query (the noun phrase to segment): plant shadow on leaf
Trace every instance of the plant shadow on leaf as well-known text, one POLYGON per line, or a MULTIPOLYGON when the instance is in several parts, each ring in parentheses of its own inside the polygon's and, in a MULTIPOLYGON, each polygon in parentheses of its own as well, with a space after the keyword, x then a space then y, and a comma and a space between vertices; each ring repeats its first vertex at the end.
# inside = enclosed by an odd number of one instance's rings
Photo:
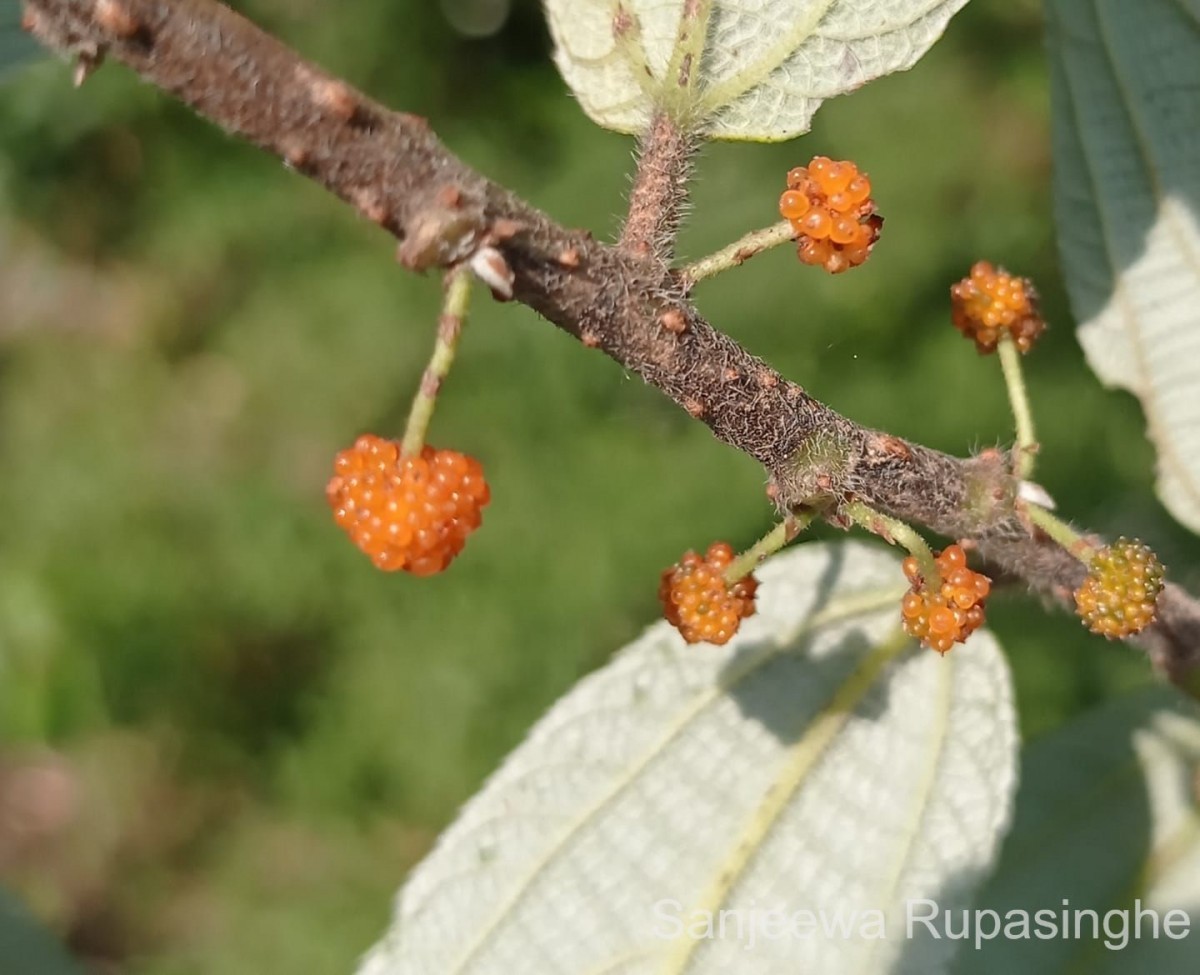
MULTIPOLYGON (((829 701, 830 688, 841 688, 874 646, 865 631, 855 629, 847 633, 818 660, 810 657, 817 634, 807 634, 798 641, 782 645, 765 643, 746 646, 722 673, 721 683, 729 683, 729 694, 746 717, 760 723, 786 744, 796 743, 810 729, 813 715, 825 706, 831 711, 840 710, 829 701)), ((860 719, 875 721, 887 712, 887 680, 880 680, 870 694, 847 712, 860 719)))
POLYGON ((1126 388, 1139 398, 1158 457, 1159 495, 1173 516, 1200 532, 1200 463, 1189 445, 1199 418, 1200 350, 1193 325, 1200 284, 1195 255, 1200 251, 1200 146, 1193 121, 1200 106, 1200 50, 1195 9, 1173 0, 1129 4, 1116 0, 1055 0, 1047 5, 1055 161, 1055 211, 1064 276, 1089 364, 1104 384, 1126 388))
MULTIPOLYGON (((762 565, 759 611, 727 647, 687 646, 665 621, 653 626, 561 699, 498 769, 405 882, 393 927, 361 972, 500 970, 501 961, 539 952, 539 971, 610 971, 618 958, 626 971, 775 971, 800 962, 820 971, 856 970, 863 944, 819 939, 760 945, 752 957, 736 939, 654 934, 655 905, 676 901, 692 911, 746 912, 781 902, 834 914, 896 908, 906 894, 924 896, 952 877, 962 895, 991 857, 1007 819, 1015 762, 1015 723, 1006 665, 995 641, 983 633, 960 655, 942 661, 899 633, 897 603, 903 587, 893 554, 871 545, 844 541, 797 546, 762 565), (540 939, 536 931, 578 932, 540 939)), ((889 944, 866 970, 882 972, 900 947, 889 944)))
MULTIPOLYGON (((785 743, 795 742, 804 734, 812 717, 828 700, 831 688, 840 688, 871 648, 871 642, 863 631, 851 630, 819 659, 813 659, 811 652, 818 633, 808 629, 797 642, 792 636, 781 640, 763 640, 741 646, 721 671, 719 680, 745 716, 759 722, 785 743)), ((846 550, 842 545, 827 545, 828 559, 812 586, 814 594, 808 618, 818 615, 829 606, 845 568, 846 550)), ((860 708, 854 712, 860 716, 879 716, 886 708, 886 697, 879 699, 872 696, 871 715, 864 715, 860 708)))
MULTIPOLYGON (((741 646, 721 671, 720 683, 730 688, 730 694, 746 716, 757 720, 784 741, 794 740, 804 729, 793 724, 794 716, 804 711, 792 696, 798 683, 801 688, 819 688, 824 694, 830 686, 837 687, 841 679, 820 679, 823 675, 816 669, 808 681, 795 682, 784 679, 772 668, 793 666, 808 656, 813 640, 811 631, 796 645, 790 640, 765 640, 741 646), (763 679, 762 670, 772 671, 773 679, 763 679)), ((809 616, 818 614, 829 605, 844 567, 845 551, 841 546, 830 545, 828 561, 813 584, 814 597, 809 616)), ((834 666, 839 671, 838 678, 845 678, 847 669, 866 647, 866 639, 862 638, 863 646, 834 652, 820 666, 834 666)))
POLYGON ((1195 218, 1200 217, 1200 180, 1179 130, 1195 106, 1195 92, 1169 73, 1199 50, 1193 21, 1177 0, 1154 0, 1135 6, 1109 0, 1052 0, 1046 5, 1053 95, 1056 212, 1065 272, 1078 320, 1089 321, 1117 298, 1121 275, 1144 256, 1156 221, 1163 217, 1162 206, 1168 199, 1180 202, 1195 218), (1107 151, 1123 158, 1101 158, 1107 151))
POLYGON ((1061 935, 1062 911, 1096 911, 1102 925, 1107 911, 1133 909, 1136 898, 1162 912, 1188 904, 1155 902, 1156 874, 1167 872, 1181 851, 1171 837, 1155 836, 1165 828, 1174 803, 1156 802, 1152 793, 1184 797, 1193 795, 1192 777, 1200 747, 1194 713, 1172 689, 1158 687, 1132 694, 1095 710, 1025 748, 1013 827, 994 871, 976 898, 976 910, 992 910, 1002 919, 1012 910, 1033 918, 1036 911, 1051 911, 1061 928, 1057 937, 998 937, 977 948, 964 944, 953 971, 973 975, 1019 971, 1032 975, 1076 971, 1094 973, 1136 970, 1169 973, 1195 972, 1195 949, 1185 942, 1162 938, 1134 940, 1118 951, 1104 946, 1105 928, 1093 939, 1091 919, 1082 920, 1083 937, 1061 935), (1191 721, 1190 736, 1175 732, 1191 721))
MULTIPOLYGON (((445 822, 542 709, 632 632, 667 554, 731 523, 749 541, 762 516, 757 469, 750 476, 683 413, 516 309, 502 313, 481 301, 452 392, 439 409, 439 436, 484 443, 502 481, 487 531, 445 584, 409 592, 353 571, 320 499, 324 466, 299 498, 295 483, 313 454, 321 459, 380 415, 400 417, 428 346, 437 286, 397 276, 379 242, 311 188, 110 65, 75 94, 62 64, 22 71, 3 108, 4 210, 33 245, 19 254, 66 299, 39 316, 16 315, 4 340, 3 458, 11 519, 4 532, 5 561, 47 606, 38 677, 6 688, 55 742, 85 744, 110 717, 138 729, 177 715, 191 744, 176 773, 185 785, 213 766, 236 772, 248 800, 239 817, 287 830, 298 821, 331 837, 330 810, 356 824, 383 813, 420 835, 445 822), (213 455, 200 482, 141 418, 190 404, 184 369, 200 348, 252 394, 232 424, 207 407, 196 413, 213 455), (157 484, 186 522, 201 525, 201 544, 173 545, 136 487, 157 484), (296 606, 310 607, 314 639, 292 663, 284 655, 296 606), (292 523, 317 526, 264 550, 260 539, 292 523), (113 299, 99 286, 125 263, 131 279, 113 299), (629 417, 600 428, 602 409, 618 394, 629 417), (68 287, 81 254, 89 288, 68 287), (261 576, 249 609, 240 592, 261 576)), ((774 183, 799 152, 834 151, 861 159, 891 192, 889 240, 858 279, 794 283, 792 254, 763 255, 702 298, 709 317, 858 420, 953 451, 1004 428, 1006 405, 932 328, 884 327, 943 319, 944 286, 969 256, 991 256, 1019 269, 1043 266, 1041 163, 1021 160, 1042 150, 1041 74, 1031 37, 997 29, 1016 5, 969 4, 925 64, 823 108, 810 145, 711 147, 696 192, 697 257, 774 215, 774 183), (937 369, 950 401, 973 406, 929 416, 906 386, 937 369), (808 309, 804 331, 788 327, 795 308, 808 309)), ((446 45, 438 4, 346 4, 333 8, 250 0, 238 10, 275 27, 302 52, 392 105, 429 115, 453 149, 562 219, 600 231, 615 224, 629 145, 587 123, 545 63, 506 57, 476 41, 446 45)), ((233 881, 246 868, 244 850, 222 840, 181 864, 121 862, 117 881, 139 908, 130 946, 139 972, 343 973, 365 941, 361 926, 338 925, 346 889, 336 869, 310 892, 233 881), (155 940, 162 905, 189 921, 177 945, 155 940), (237 925, 208 924, 200 903, 237 925)), ((1037 360, 1050 486, 1071 515, 1115 534, 1143 515, 1145 450, 1127 397, 1100 397, 1063 326, 1037 360)), ((1073 620, 1052 620, 1028 602, 1005 611, 1028 726, 1050 727, 1115 686, 1114 666, 1125 686, 1141 677, 1128 648, 1096 646, 1073 620)), ((423 846, 390 858, 363 830, 337 849, 348 865, 365 859, 361 915, 380 908, 423 846)), ((6 300, 23 292, 19 261, 2 259, 6 300)), ((537 0, 518 0, 539 37, 545 32, 537 0)), ((29 654, 33 638, 5 628, 10 644, 29 654)), ((1178 579, 1185 558, 1161 551, 1178 579)), ((200 819, 178 799, 171 814, 200 819)))
POLYGON ((1189 912, 1193 929, 1200 909, 1200 888, 1192 876, 1181 901, 1179 885, 1168 895, 1160 881, 1174 869, 1176 883, 1198 856, 1195 829, 1196 784, 1193 780, 1200 744, 1195 708, 1170 688, 1156 687, 1131 694, 1091 712, 1025 747, 1013 824, 993 869, 985 876, 969 870, 952 878, 926 903, 908 904, 903 949, 889 975, 927 975, 932 950, 953 961, 948 970, 959 975, 1006 975, 1017 970, 1028 975, 1057 975, 1062 972, 1115 973, 1133 970, 1183 974, 1195 972, 1195 953, 1186 941, 1157 936, 1133 939, 1136 900, 1163 915, 1174 908, 1189 912), (1120 919, 1106 929, 1105 915, 1111 911, 1129 911, 1129 943, 1121 945, 1120 919), (1038 911, 1059 928, 1056 934, 1036 936, 1038 911), (947 910, 947 904, 970 905, 970 927, 962 909, 947 910), (1063 934, 1063 911, 1070 911, 1070 933, 1063 934), (1076 921, 1074 912, 1095 911, 1097 928, 1089 914, 1076 921), (1189 820, 1187 796, 1193 805, 1189 820))

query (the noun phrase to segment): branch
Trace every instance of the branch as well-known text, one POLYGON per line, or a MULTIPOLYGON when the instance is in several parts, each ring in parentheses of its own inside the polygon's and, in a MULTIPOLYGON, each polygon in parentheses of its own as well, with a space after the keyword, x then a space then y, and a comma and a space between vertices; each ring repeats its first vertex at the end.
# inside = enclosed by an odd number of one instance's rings
MULTIPOLYGON (((1016 510, 1017 487, 1006 456, 995 450, 962 460, 856 424, 816 400, 705 321, 689 301, 687 281, 666 267, 682 205, 692 146, 663 116, 647 135, 621 246, 605 246, 583 231, 564 228, 451 156, 420 117, 389 110, 311 64, 215 0, 26 0, 23 25, 43 42, 87 67, 107 55, 178 98, 221 127, 265 149, 332 192, 398 239, 397 259, 409 269, 454 268, 468 262, 499 295, 521 301, 589 347, 598 348, 660 390, 724 441, 760 461, 770 474, 770 493, 782 511, 828 503, 833 511, 846 497, 855 497, 881 512, 975 544, 984 558, 1058 602, 1068 602, 1085 571, 1066 551, 1024 522, 1016 510)), ((1200 603, 1177 587, 1169 585, 1162 598, 1162 618, 1141 640, 1158 668, 1181 683, 1200 671, 1200 603)))

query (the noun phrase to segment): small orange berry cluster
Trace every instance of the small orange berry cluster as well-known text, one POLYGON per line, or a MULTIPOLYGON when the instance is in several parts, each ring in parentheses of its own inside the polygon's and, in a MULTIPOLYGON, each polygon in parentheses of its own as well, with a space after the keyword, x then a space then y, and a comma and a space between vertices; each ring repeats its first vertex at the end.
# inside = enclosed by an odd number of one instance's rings
POLYGON ((1157 597, 1163 588, 1165 570, 1153 551, 1140 541, 1123 538, 1100 550, 1090 561, 1086 579, 1074 595, 1078 614, 1091 632, 1113 639, 1126 637, 1140 632, 1155 620, 1157 597))
POLYGON ((1021 353, 1027 353, 1045 329, 1046 324, 1040 313, 1037 293, 1030 279, 1016 277, 984 260, 973 264, 969 275, 951 287, 952 313, 953 324, 965 337, 973 339, 980 354, 987 354, 994 351, 1003 332, 1010 333, 1021 353))
POLYGON ((942 580, 939 588, 931 592, 922 576, 917 560, 910 556, 903 561, 903 570, 911 585, 911 591, 905 594, 902 604, 902 624, 904 631, 943 655, 957 642, 964 642, 984 621, 984 602, 990 591, 990 578, 968 569, 964 549, 956 543, 946 547, 935 559, 942 580))
POLYGON ((461 453, 425 446, 418 455, 401 455, 399 443, 368 434, 359 437, 353 447, 338 454, 325 492, 337 523, 378 568, 387 571, 403 570, 421 577, 443 571, 462 549, 469 534, 481 524, 481 509, 489 502, 490 492, 479 462, 461 453))
POLYGON ((688 644, 703 642, 721 645, 729 641, 738 630, 741 620, 755 614, 754 598, 758 583, 751 574, 730 585, 723 574, 734 558, 733 549, 727 543, 715 542, 709 548, 704 559, 691 550, 677 563, 662 573, 659 591, 665 617, 682 635, 688 644))
POLYGON ((822 266, 828 273, 839 273, 865 262, 879 235, 883 219, 876 214, 869 178, 851 161, 836 162, 825 156, 817 156, 805 167, 795 167, 787 175, 787 188, 780 197, 779 209, 797 234, 799 258, 804 264, 822 266))

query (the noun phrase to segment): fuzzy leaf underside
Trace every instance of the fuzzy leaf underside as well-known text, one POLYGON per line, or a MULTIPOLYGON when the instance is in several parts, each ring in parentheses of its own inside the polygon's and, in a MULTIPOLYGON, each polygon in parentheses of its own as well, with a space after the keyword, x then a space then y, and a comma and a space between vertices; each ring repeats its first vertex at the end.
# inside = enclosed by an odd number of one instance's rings
POLYGON ((948 906, 965 904, 993 857, 1008 819, 1015 782, 1016 730, 1008 670, 994 637, 983 631, 944 658, 915 646, 897 627, 903 576, 891 553, 857 543, 799 545, 760 569, 759 611, 727 647, 687 646, 665 622, 653 627, 558 702, 466 807, 401 890, 392 929, 365 959, 359 975, 481 972, 760 973, 784 971, 944 972, 954 946, 943 940, 905 939, 901 907, 908 898, 936 897, 948 906), (843 917, 854 935, 875 933, 861 927, 872 909, 882 916, 887 940, 821 933, 757 942, 747 950, 751 913, 777 907, 843 917), (743 912, 745 937, 689 937, 674 928, 722 910, 743 912))
POLYGON ((545 0, 559 70, 589 116, 603 127, 634 134, 644 131, 655 110, 662 107, 703 136, 712 139, 781 141, 808 131, 814 113, 824 100, 853 90, 878 77, 911 67, 930 47, 966 0, 545 0))
POLYGON ((1052 81, 1056 214, 1062 263, 1081 341, 1091 367, 1104 383, 1129 390, 1140 399, 1157 453, 1158 494, 1176 519, 1200 533, 1200 124, 1200 0, 1051 0, 1047 4, 1052 81))

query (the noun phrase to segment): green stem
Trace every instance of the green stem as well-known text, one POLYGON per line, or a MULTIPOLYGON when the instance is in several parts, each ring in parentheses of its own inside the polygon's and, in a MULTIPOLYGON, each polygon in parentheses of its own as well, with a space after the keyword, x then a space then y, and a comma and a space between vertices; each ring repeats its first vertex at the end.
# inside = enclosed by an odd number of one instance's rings
POLYGON ((437 337, 432 355, 423 375, 409 414, 401 447, 402 455, 415 455, 421 451, 434 410, 439 390, 454 361, 459 338, 466 319, 470 295, 470 276, 460 268, 447 273, 445 295, 441 314, 438 322, 437 337))
POLYGON ((892 544, 899 544, 909 552, 917 561, 920 572, 928 587, 936 588, 942 584, 936 561, 930 548, 923 538, 909 525, 901 520, 884 515, 860 501, 851 501, 840 509, 853 523, 883 538, 892 544))
POLYGON ((1010 333, 1005 332, 999 340, 998 351, 1014 418, 1016 437, 1016 454, 1014 462, 1014 473, 1022 480, 1030 479, 1033 473, 1037 448, 1036 436, 1021 365, 1021 353, 1010 333))
POLYGON ((690 288, 694 284, 740 265, 750 258, 766 250, 795 239, 796 233, 789 222, 785 220, 774 225, 751 232, 724 248, 681 269, 679 274, 686 287, 690 288))
POLYGON ((1021 509, 1029 520, 1080 562, 1088 564, 1099 550, 1088 542, 1077 532, 1046 509, 1026 502, 1021 509))
POLYGON ((782 548, 808 526, 815 517, 815 513, 803 513, 790 515, 780 522, 750 548, 736 557, 725 570, 724 577, 727 583, 732 584, 748 575, 767 558, 782 548))

